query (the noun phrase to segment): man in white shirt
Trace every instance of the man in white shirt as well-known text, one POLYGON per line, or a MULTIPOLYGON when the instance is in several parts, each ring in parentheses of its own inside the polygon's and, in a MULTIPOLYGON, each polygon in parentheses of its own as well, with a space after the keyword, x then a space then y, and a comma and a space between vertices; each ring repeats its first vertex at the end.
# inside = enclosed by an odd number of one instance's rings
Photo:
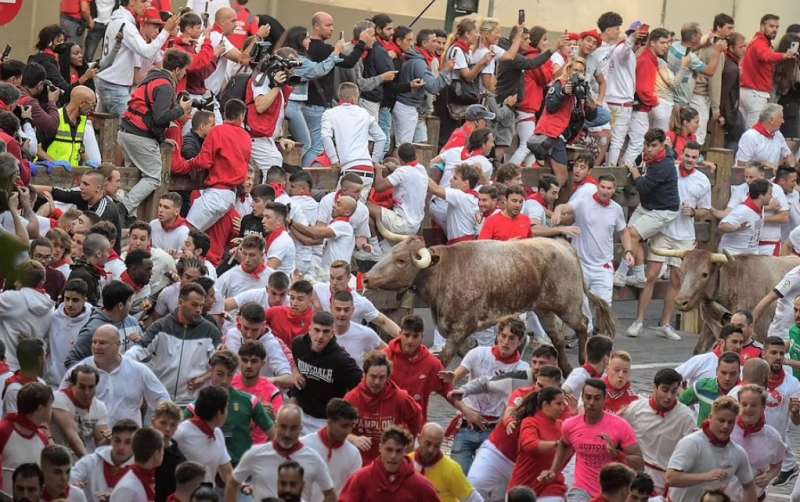
MULTIPOLYGON (((289 181, 290 204, 292 212, 297 211, 303 215, 309 224, 315 223, 317 219, 319 204, 314 198, 311 193, 312 184, 312 179, 309 173, 301 170, 290 176, 289 181)), ((300 273, 305 274, 311 273, 313 269, 313 248, 308 246, 303 245, 296 240, 295 243, 296 252, 295 267, 300 273)))
POLYGON ((267 330, 264 306, 251 302, 242 304, 236 320, 236 327, 229 330, 223 340, 225 347, 233 353, 238 353, 245 340, 256 340, 264 347, 266 354, 265 363, 260 374, 270 378, 270 382, 282 388, 290 387, 294 382, 292 375, 292 367, 286 353, 287 349, 277 337, 267 330))
POLYGON ((347 291, 340 291, 334 294, 331 307, 331 312, 334 318, 333 330, 338 344, 354 359, 358 366, 362 366, 364 354, 376 350, 385 348, 386 344, 381 339, 371 328, 352 321, 354 309, 353 295, 347 291))
POLYGON ((365 109, 358 106, 359 98, 359 90, 356 84, 348 82, 341 83, 337 93, 339 105, 325 111, 322 116, 321 125, 321 136, 324 150, 333 165, 338 165, 342 173, 354 172, 360 176, 363 183, 360 200, 365 203, 371 189, 375 175, 373 164, 379 162, 383 154, 386 137, 377 122, 365 109), (369 146, 370 141, 374 142, 372 155, 370 155, 369 146))
POLYGON ((373 220, 392 232, 403 235, 413 235, 417 233, 424 217, 428 182, 428 177, 426 168, 417 162, 416 153, 413 144, 405 143, 398 147, 397 154, 403 164, 395 169, 390 175, 384 178, 381 165, 376 169, 373 187, 376 192, 382 192, 389 189, 393 189, 393 197, 394 209, 388 209, 371 202, 367 204, 373 220))
POLYGON ((678 166, 678 188, 681 205, 680 213, 655 236, 650 241, 646 276, 647 282, 639 298, 637 317, 627 331, 628 336, 639 336, 644 326, 645 313, 650 303, 655 285, 665 262, 669 268, 670 286, 664 302, 658 334, 671 340, 681 340, 671 325, 672 314, 674 310, 674 299, 681 286, 679 271, 681 258, 665 256, 653 252, 654 249, 681 252, 695 248, 695 221, 705 219, 711 208, 711 185, 706 175, 696 169, 700 156, 700 145, 695 142, 688 142, 684 148, 683 157, 678 166))
POLYGON ((443 187, 430 178, 428 182, 428 191, 432 196, 437 197, 447 203, 446 224, 447 244, 449 245, 464 241, 476 240, 479 232, 478 221, 481 215, 479 205, 479 194, 474 190, 480 179, 478 168, 471 164, 460 164, 455 170, 449 187, 443 187))
POLYGON ((744 343, 744 334, 742 328, 733 324, 729 324, 722 327, 719 336, 719 342, 714 346, 710 352, 694 355, 676 368, 688 385, 692 385, 696 381, 703 378, 716 378, 716 371, 720 355, 726 352, 733 352, 739 354, 744 343))
MULTIPOLYGON (((220 6, 211 17, 214 21, 209 37, 216 53, 217 47, 221 44, 225 47, 217 61, 216 69, 205 81, 206 88, 213 95, 218 95, 225 86, 232 71, 230 67, 236 64, 245 64, 249 61, 249 57, 238 50, 234 44, 226 37, 235 30, 237 17, 235 10, 227 6, 220 6)), ((215 110, 217 124, 223 122, 218 105, 215 110)), ((201 9, 194 12, 202 12, 201 9)))
MULTIPOLYGON (((176 268, 179 281, 172 284, 164 288, 158 296, 153 314, 151 316, 154 320, 167 315, 175 310, 178 306, 180 289, 185 285, 195 281, 199 278, 208 275, 206 265, 201 258, 192 257, 188 258, 184 257, 177 262, 176 268)), ((216 301, 208 313, 211 315, 221 315, 224 311, 224 299, 215 288, 216 301)))
POLYGON ((88 288, 85 282, 81 279, 75 279, 67 282, 63 294, 63 302, 55 309, 50 330, 46 339, 48 348, 47 367, 45 374, 46 381, 52 385, 58 385, 63 377, 65 370, 65 361, 81 329, 86 323, 92 311, 92 306, 85 300, 88 288))
POLYGON ((784 137, 779 130, 784 121, 782 105, 773 103, 768 103, 760 114, 758 123, 742 135, 739 141, 736 156, 736 163, 761 162, 768 164, 771 168, 776 168, 782 164, 794 167, 796 163, 796 159, 789 148, 784 137))
POLYGON ((60 445, 49 445, 43 449, 40 455, 40 465, 42 470, 44 482, 43 486, 44 495, 43 500, 53 500, 57 499, 66 502, 86 502, 87 500, 81 488, 71 485, 69 475, 72 465, 72 458, 69 451, 64 447, 60 445))
POLYGON ((265 241, 260 235, 247 235, 241 242, 238 249, 239 264, 223 273, 215 283, 215 288, 223 298, 230 298, 240 293, 251 290, 265 290, 270 276, 274 272, 264 261, 265 241))
POLYGON ((287 221, 289 210, 288 206, 275 202, 266 204, 262 219, 264 230, 268 233, 265 244, 265 254, 267 261, 266 266, 273 271, 280 271, 292 278, 295 267, 295 259, 296 251, 294 242, 287 230, 287 221))
POLYGON ((141 428, 134 433, 132 444, 132 448, 134 455, 134 463, 131 468, 119 481, 112 491, 109 502, 148 502, 154 498, 154 478, 150 478, 152 474, 162 463, 164 456, 164 438, 160 432, 152 428, 141 428))
MULTIPOLYGON (((326 464, 333 483, 333 489, 337 496, 350 476, 361 467, 362 461, 360 452, 347 438, 352 432, 358 420, 358 412, 351 404, 341 398, 332 398, 326 406, 327 425, 322 429, 301 438, 301 443, 316 452, 326 464)), ((319 488, 315 485, 311 487, 311 495, 307 500, 322 500, 322 494, 319 488)))
POLYGON ((791 232, 800 225, 800 192, 797 191, 797 182, 798 178, 796 169, 782 166, 775 173, 773 183, 781 187, 789 208, 789 218, 788 222, 781 224, 781 241, 784 242, 788 239, 791 232))
POLYGON ((354 230, 356 240, 356 244, 359 248, 363 248, 372 235, 369 226, 369 211, 365 203, 360 200, 363 185, 362 178, 354 172, 343 174, 340 179, 340 185, 337 191, 329 193, 322 198, 319 203, 316 220, 312 219, 318 225, 322 224, 327 225, 333 220, 333 208, 336 201, 343 196, 349 196, 357 201, 355 212, 350 218, 350 223, 354 230))
POLYGON ((108 422, 114 425, 119 419, 130 418, 141 426, 142 420, 141 407, 144 402, 151 409, 155 409, 160 402, 170 400, 170 396, 164 386, 147 366, 120 354, 120 332, 112 325, 103 325, 96 330, 92 339, 92 356, 85 358, 74 367, 67 371, 60 387, 67 388, 72 372, 77 366, 85 364, 97 369, 101 377, 97 385, 96 397, 105 404, 109 412, 108 422))
POLYGON ((236 502, 241 485, 249 483, 253 490, 253 498, 257 500, 277 496, 277 484, 278 466, 288 460, 292 460, 303 466, 305 486, 303 499, 311 500, 311 488, 315 484, 322 494, 324 502, 334 502, 337 497, 326 463, 315 450, 299 441, 302 428, 302 410, 295 404, 285 404, 278 413, 275 422, 276 435, 272 442, 254 446, 244 454, 225 487, 225 502, 236 502))
POLYGON ((314 245, 323 243, 322 258, 316 274, 320 281, 326 280, 330 266, 333 262, 341 260, 350 263, 356 241, 353 228, 351 224, 351 218, 357 209, 357 201, 349 196, 341 196, 335 201, 332 214, 333 220, 327 225, 318 224, 313 226, 306 225, 293 221, 289 222, 289 228, 296 239, 305 245, 314 245))
POLYGON ((521 212, 530 218, 533 235, 539 237, 552 237, 563 236, 567 238, 575 237, 579 231, 577 227, 573 226, 554 226, 550 217, 555 204, 559 197, 560 190, 560 186, 556 177, 552 175, 542 175, 539 179, 537 192, 527 197, 523 205, 521 212))
POLYGON ((748 191, 749 197, 742 203, 733 208, 730 213, 721 220, 718 227, 719 232, 723 234, 718 245, 720 251, 727 251, 733 255, 744 254, 759 254, 759 246, 764 221, 762 215, 765 207, 769 206, 772 196, 772 184, 768 181, 761 178, 750 183, 748 191))
POLYGON ((137 19, 142 18, 149 5, 149 0, 129 0, 122 2, 122 6, 112 13, 105 32, 103 43, 104 49, 110 50, 114 47, 117 35, 122 31, 122 44, 112 64, 97 74, 94 80, 98 101, 98 111, 109 113, 119 118, 127 108, 131 93, 135 68, 139 59, 152 60, 157 56, 169 37, 176 35, 179 24, 179 16, 175 15, 168 20, 156 38, 148 43, 140 34, 137 24, 137 19))
POLYGON ((767 332, 767 336, 776 336, 788 341, 789 337, 789 331, 795 324, 795 318, 794 305, 797 298, 800 294, 800 266, 796 266, 785 274, 774 288, 761 299, 753 311, 754 324, 760 320, 772 303, 777 302, 775 308, 774 315, 767 332))
POLYGON ((158 201, 157 218, 150 221, 151 235, 152 245, 173 255, 184 246, 186 239, 189 235, 190 229, 184 218, 180 215, 180 211, 182 204, 182 196, 176 192, 169 192, 162 195, 158 201))
POLYGON ((594 195, 597 191, 598 180, 592 176, 592 171, 594 164, 594 157, 590 154, 581 154, 575 160, 573 165, 572 182, 572 194, 570 195, 569 202, 576 200, 581 197, 594 195))
POLYGON ((114 488, 133 462, 132 443, 133 434, 139 429, 139 425, 131 419, 122 419, 112 425, 110 445, 98 447, 94 452, 80 458, 73 467, 69 477, 72 484, 83 487, 83 492, 87 501, 94 501, 109 496, 114 488))
POLYGON ((52 420, 52 431, 57 443, 68 446, 78 458, 94 451, 96 444, 106 442, 111 436, 110 425, 108 421, 108 412, 105 404, 96 398, 96 390, 100 377, 99 372, 93 367, 86 365, 79 365, 73 371, 69 380, 69 387, 55 392, 54 397, 52 420))
POLYGON ((171 283, 168 274, 174 274, 176 269, 175 260, 170 254, 163 250, 152 246, 152 231, 150 225, 142 221, 136 221, 129 228, 127 251, 121 255, 122 259, 126 258, 127 253, 136 250, 142 250, 150 252, 153 267, 149 286, 151 293, 155 298, 166 287, 171 283))

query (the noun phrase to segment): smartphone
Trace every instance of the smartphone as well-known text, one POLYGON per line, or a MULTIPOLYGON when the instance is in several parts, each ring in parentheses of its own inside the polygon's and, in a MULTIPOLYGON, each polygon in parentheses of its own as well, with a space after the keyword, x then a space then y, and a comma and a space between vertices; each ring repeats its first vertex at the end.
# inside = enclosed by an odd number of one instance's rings
POLYGON ((518 24, 522 25, 525 21, 525 10, 523 9, 519 9, 518 12, 518 24))
MULTIPOLYGON (((793 41, 790 46, 789 51, 790 52, 796 54, 797 54, 799 49, 800 49, 800 41, 793 41)), ((5 51, 4 53, 4 58, 5 56, 5 51)))
POLYGON ((88 69, 92 69, 94 68, 98 65, 98 61, 92 61, 86 64, 88 69))
POLYGON ((12 48, 11 46, 7 44, 4 49, 1 58, 0 56, 0 60, 4 60, 10 55, 12 48))
POLYGON ((340 31, 340 35, 339 40, 344 40, 344 31, 340 31))

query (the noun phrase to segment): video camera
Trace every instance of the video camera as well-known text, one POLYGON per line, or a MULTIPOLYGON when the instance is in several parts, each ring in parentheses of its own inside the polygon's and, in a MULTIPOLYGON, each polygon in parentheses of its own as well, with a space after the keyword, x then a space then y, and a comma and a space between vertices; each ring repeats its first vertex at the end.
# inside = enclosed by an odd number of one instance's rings
POLYGON ((296 85, 302 82, 302 78, 291 75, 292 69, 302 66, 302 62, 298 60, 286 58, 275 54, 269 54, 273 43, 266 41, 257 41, 254 46, 251 53, 251 65, 255 73, 263 74, 255 84, 262 85, 266 77, 271 83, 275 82, 275 76, 278 72, 282 71, 286 73, 288 77, 284 85, 296 85))
POLYGON ((577 100, 585 100, 590 94, 590 89, 589 84, 584 74, 579 73, 575 73, 570 77, 569 82, 572 86, 573 90, 573 94, 577 100))
POLYGON ((215 99, 213 95, 206 97, 192 98, 188 92, 184 91, 178 95, 179 101, 187 100, 191 100, 191 106, 199 111, 208 111, 213 112, 215 108, 215 99))

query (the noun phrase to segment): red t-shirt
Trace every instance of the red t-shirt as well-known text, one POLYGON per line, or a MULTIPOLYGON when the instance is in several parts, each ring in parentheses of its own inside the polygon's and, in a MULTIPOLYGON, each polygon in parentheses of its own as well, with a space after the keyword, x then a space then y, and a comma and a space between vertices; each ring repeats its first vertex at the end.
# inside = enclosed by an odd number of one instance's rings
MULTIPOLYGON (((495 427, 490 435, 489 440, 506 458, 513 462, 517 459, 518 451, 519 427, 516 427, 512 433, 508 434, 506 429, 511 418, 507 420, 503 420, 495 427)), ((535 386, 528 386, 516 390, 510 395, 506 406, 508 410, 512 410, 516 408, 529 393, 538 391, 535 386)))
POLYGON ((422 345, 415 356, 410 358, 401 352, 400 339, 394 339, 389 344, 386 350, 387 354, 393 365, 391 380, 400 388, 406 391, 421 406, 423 421, 427 421, 427 409, 430 395, 435 392, 445 398, 453 386, 444 382, 439 378, 439 372, 445 370, 441 361, 430 353, 426 346, 422 345))
POLYGON ((566 492, 566 487, 563 474, 559 473, 554 480, 548 483, 541 483, 537 478, 542 471, 550 469, 556 452, 555 448, 546 453, 538 452, 539 441, 558 441, 561 437, 562 420, 554 421, 540 412, 535 415, 524 419, 519 429, 519 454, 508 486, 524 485, 534 490, 538 497, 552 496, 563 497, 566 492))
POLYGON ((280 306, 271 307, 266 310, 266 321, 273 334, 284 342, 288 347, 292 346, 294 338, 305 335, 309 330, 314 313, 311 307, 304 312, 299 314, 294 313, 290 307, 285 305, 280 306))
POLYGON ((488 217, 485 222, 479 236, 479 240, 492 240, 507 241, 516 238, 527 238, 532 237, 531 224, 530 219, 523 213, 512 219, 503 212, 498 212, 488 217))

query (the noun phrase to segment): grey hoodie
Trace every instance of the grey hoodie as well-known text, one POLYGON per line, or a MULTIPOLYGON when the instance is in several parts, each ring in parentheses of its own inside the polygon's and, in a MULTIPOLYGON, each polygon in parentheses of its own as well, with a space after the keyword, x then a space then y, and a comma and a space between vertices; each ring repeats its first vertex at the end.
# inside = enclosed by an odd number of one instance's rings
POLYGON ((400 84, 405 84, 409 83, 413 80, 419 78, 424 81, 424 86, 407 92, 398 94, 397 101, 409 106, 418 108, 424 105, 426 100, 426 93, 437 95, 450 83, 443 73, 436 78, 428 67, 424 57, 412 48, 406 55, 406 59, 400 71, 398 82, 400 84))
POLYGON ((114 321, 108 317, 102 308, 95 307, 88 319, 86 323, 81 329, 78 334, 73 347, 66 359, 65 364, 65 368, 70 368, 84 359, 92 355, 91 350, 91 344, 95 331, 101 326, 105 324, 110 324, 116 326, 120 332, 121 344, 121 352, 123 353, 134 344, 129 338, 133 336, 140 338, 143 336, 142 331, 137 321, 131 316, 126 316, 122 321, 118 322, 114 321))
POLYGON ((36 338, 43 340, 47 337, 52 321, 54 303, 47 293, 40 292, 35 289, 26 287, 19 290, 10 290, 0 293, 0 341, 4 342, 6 353, 6 361, 12 371, 20 369, 16 353, 19 339, 36 338))

